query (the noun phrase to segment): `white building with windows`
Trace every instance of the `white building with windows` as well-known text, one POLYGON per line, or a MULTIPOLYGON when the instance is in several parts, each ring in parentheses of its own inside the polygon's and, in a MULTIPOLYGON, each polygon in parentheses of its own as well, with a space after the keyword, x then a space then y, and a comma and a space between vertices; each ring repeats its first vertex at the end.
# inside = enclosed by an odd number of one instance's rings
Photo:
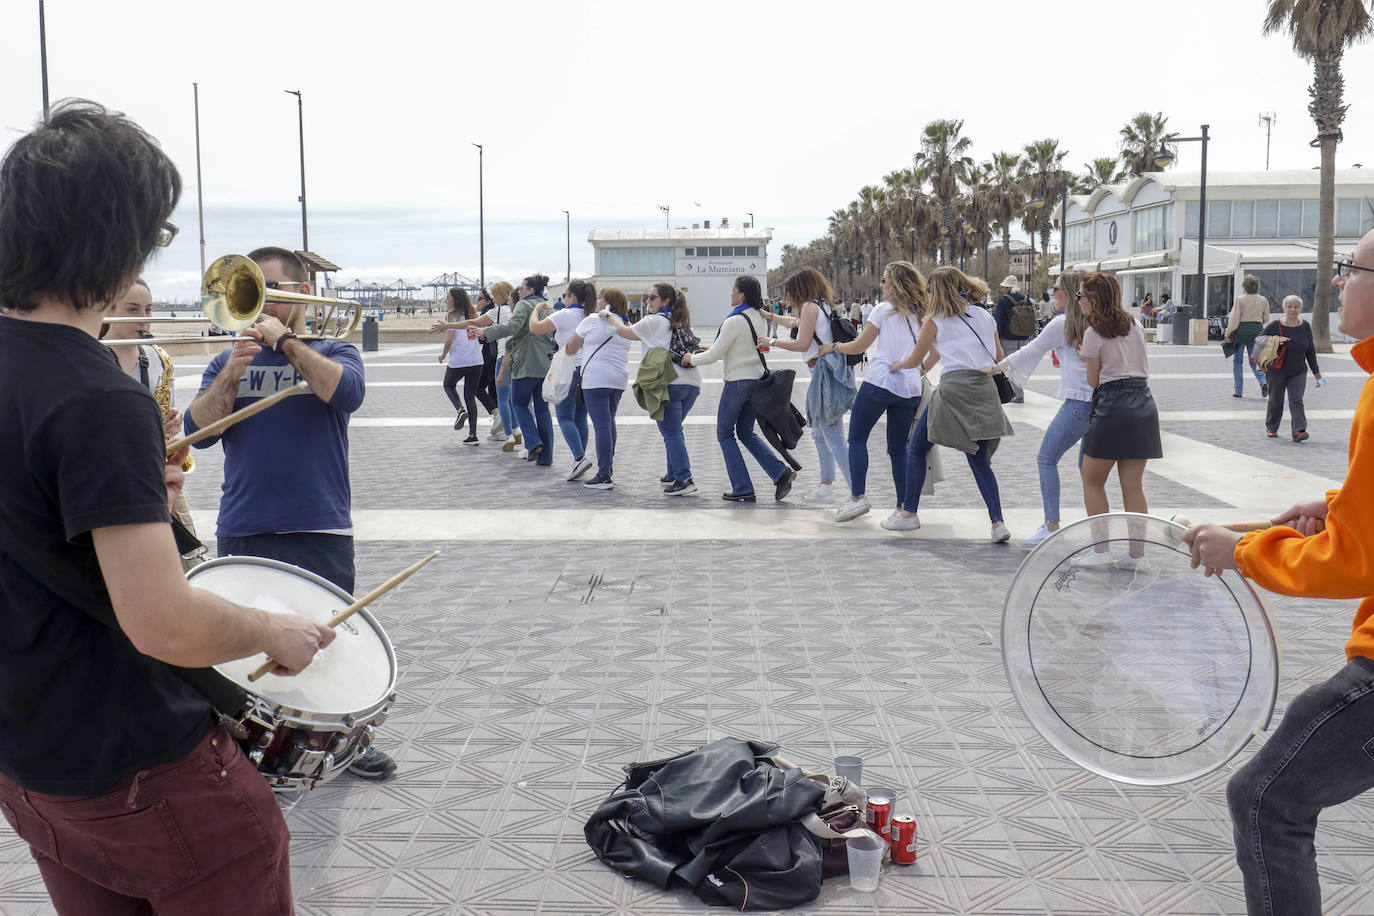
MULTIPOLYGON (((1255 274, 1261 281, 1261 290, 1276 306, 1289 294, 1300 295, 1310 310, 1316 283, 1330 280, 1317 277, 1316 258, 1320 172, 1316 170, 1208 172, 1206 236, 1203 266, 1206 279, 1205 315, 1225 315, 1230 309, 1245 274, 1255 274)), ((1198 262, 1199 173, 1147 173, 1127 183, 1101 187, 1089 195, 1071 196, 1067 207, 1064 245, 1067 264, 1071 269, 1112 271, 1119 280, 1128 306, 1151 292, 1157 303, 1165 291, 1177 302, 1196 305, 1195 287, 1198 262)), ((1374 170, 1346 169, 1335 172, 1337 255, 1352 250, 1360 237, 1374 227, 1374 170)))
POLYGON ((619 288, 630 300, 631 308, 642 308, 642 298, 654 282, 668 282, 683 291, 696 326, 717 326, 730 312, 730 293, 735 279, 741 275, 754 276, 765 291, 767 283, 767 248, 773 234, 769 228, 726 228, 706 228, 651 230, 592 230, 588 239, 594 249, 595 272, 591 278, 598 290, 610 287, 619 288))

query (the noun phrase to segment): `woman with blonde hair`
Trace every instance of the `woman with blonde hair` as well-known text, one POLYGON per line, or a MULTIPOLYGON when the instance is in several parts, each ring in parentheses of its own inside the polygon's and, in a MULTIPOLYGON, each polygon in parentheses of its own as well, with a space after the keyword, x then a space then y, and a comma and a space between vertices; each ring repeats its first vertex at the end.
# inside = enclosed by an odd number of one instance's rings
MULTIPOLYGON (((887 415, 887 450, 899 504, 905 490, 907 441, 919 408, 925 369, 930 368, 940 356, 932 351, 924 368, 899 369, 893 365, 913 351, 921 325, 920 312, 927 295, 925 280, 910 262, 900 261, 887 264, 880 280, 885 300, 872 310, 861 334, 851 342, 818 346, 819 353, 862 354, 876 343, 863 383, 859 389, 852 407, 848 443, 850 498, 836 511, 836 522, 846 522, 867 513, 871 508, 866 492, 869 435, 880 417, 887 415)), ((900 510, 894 509, 891 518, 897 517, 900 510)))
MULTIPOLYGON (((1083 279, 1078 297, 1088 326, 1084 331, 1080 354, 1085 364, 1087 381, 1093 389, 1091 416, 1084 439, 1082 472, 1085 507, 1089 517, 1109 512, 1105 481, 1116 466, 1125 511, 1144 514, 1149 510, 1142 486, 1147 460, 1163 456, 1158 416, 1148 383, 1148 365, 1143 328, 1122 306, 1120 288, 1114 276, 1096 271, 1083 279)), ((1098 543, 1091 554, 1074 559, 1075 566, 1117 566, 1134 570, 1143 563, 1143 542, 1131 540, 1129 556, 1114 562, 1107 543, 1098 543)))
MULTIPOLYGON (((820 373, 828 370, 819 366, 822 349, 834 343, 831 321, 834 314, 833 290, 822 274, 815 267, 803 267, 787 277, 784 283, 784 296, 796 315, 773 315, 775 324, 798 330, 795 338, 763 338, 761 345, 802 353, 812 371, 812 385, 819 393, 820 373)), ((837 464, 847 484, 851 483, 848 449, 844 440, 843 417, 847 409, 832 418, 814 415, 811 409, 812 398, 808 396, 807 422, 818 454, 820 475, 817 487, 802 499, 817 506, 833 502, 833 486, 837 464)), ((836 361, 849 381, 852 394, 853 372, 841 357, 831 357, 832 362, 836 361)))
MULTIPOLYGON (((1061 273, 1049 291, 1056 314, 1034 339, 993 367, 986 367, 985 372, 1003 371, 1018 389, 1024 389, 1029 378, 1047 353, 1053 353, 1061 371, 1059 396, 1062 400, 1061 407, 1045 432, 1037 457, 1037 462, 1045 521, 1035 533, 1019 542, 1020 547, 1032 549, 1060 527, 1060 483, 1058 463, 1066 452, 1081 441, 1087 430, 1091 411, 1092 389, 1087 383, 1086 368, 1077 351, 1088 324, 1076 299, 1083 273, 1070 270, 1061 273)), ((1080 446, 1078 464, 1081 470, 1083 455, 1080 446)))
POLYGON ((920 527, 918 509, 929 453, 936 444, 964 451, 991 520, 991 542, 1006 542, 1011 536, 1003 521, 999 489, 990 461, 1000 439, 1014 432, 1004 413, 994 380, 982 370, 991 358, 996 363, 1004 358, 994 317, 984 308, 969 308, 970 304, 981 302, 988 292, 987 285, 952 266, 936 268, 929 280, 922 325, 913 351, 892 368, 907 369, 919 366, 937 344, 943 368, 940 383, 930 398, 929 408, 919 417, 907 447, 905 491, 898 515, 883 524, 888 530, 914 530, 920 527))

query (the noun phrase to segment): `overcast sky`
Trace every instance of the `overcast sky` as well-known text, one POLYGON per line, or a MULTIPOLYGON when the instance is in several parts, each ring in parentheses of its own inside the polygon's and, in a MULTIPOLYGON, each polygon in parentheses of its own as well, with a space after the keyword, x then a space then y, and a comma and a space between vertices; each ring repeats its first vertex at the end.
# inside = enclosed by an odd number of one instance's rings
MULTIPOLYGON (((486 279, 566 272, 564 209, 571 211, 573 273, 591 273, 590 229, 661 227, 666 203, 675 226, 725 217, 775 228, 773 251, 823 235, 827 216, 888 172, 909 165, 924 123, 962 117, 977 160, 1046 136, 1059 139, 1072 168, 1116 151, 1121 124, 1139 110, 1162 111, 1185 137, 1210 124, 1209 170, 1261 169, 1266 155, 1260 111, 1275 111, 1271 167, 1308 168, 1319 164, 1306 105, 1312 67, 1292 54, 1287 37, 1261 38, 1262 0, 1164 0, 1132 5, 1088 0, 940 2, 640 2, 518 0, 514 2, 171 0, 47 0, 46 13, 50 97, 86 96, 130 115, 157 137, 182 171, 187 191, 175 217, 182 234, 146 271, 158 298, 192 297, 199 278, 193 88, 199 82, 207 257, 269 244, 301 245, 296 99, 282 90, 303 90, 310 247, 343 267, 339 279, 426 281, 444 271, 478 275, 478 153, 469 143, 485 144, 486 279)), ((37 0, 5 0, 0 13, 0 147, 32 127, 42 112, 37 0)), ((1365 44, 1345 55, 1349 111, 1337 166, 1374 165, 1374 124, 1363 88, 1374 84, 1374 49, 1365 44)), ((1199 144, 1182 144, 1176 169, 1197 171, 1199 144)))

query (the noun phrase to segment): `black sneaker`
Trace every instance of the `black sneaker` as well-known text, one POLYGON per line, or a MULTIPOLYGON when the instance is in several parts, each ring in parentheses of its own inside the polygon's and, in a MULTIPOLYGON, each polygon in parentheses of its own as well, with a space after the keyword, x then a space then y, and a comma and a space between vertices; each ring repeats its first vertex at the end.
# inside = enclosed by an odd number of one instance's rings
POLYGON ((675 480, 663 490, 664 495, 685 496, 696 493, 698 489, 691 478, 684 480, 675 480))
POLYGON ((526 454, 526 460, 529 462, 536 462, 543 449, 543 445, 537 445, 532 449, 528 450, 526 454))
POLYGON ((674 483, 674 478, 670 475, 665 475, 660 478, 660 483, 667 485, 674 483))
POLYGON ((397 771, 396 761, 388 755, 370 746, 348 766, 348 771, 362 778, 379 781, 387 779, 397 771))
POLYGON ((722 494, 722 499, 727 501, 746 502, 755 502, 756 498, 755 493, 751 492, 745 493, 738 493, 731 491, 722 494))
POLYGON ((598 473, 593 479, 583 484, 584 487, 593 489, 606 490, 613 488, 613 483, 611 478, 598 473))
POLYGON ((1263 397, 1267 398, 1269 395, 1269 385, 1266 384, 1261 387, 1262 398, 1263 397))
POLYGON ((480 444, 479 437, 474 434, 469 436, 463 440, 465 445, 476 446, 480 444))
POLYGON ((775 495, 775 500, 778 501, 785 499, 792 489, 792 484, 796 477, 796 472, 788 467, 776 482, 775 495))
POLYGON ((460 430, 466 421, 466 413, 460 412, 457 416, 454 423, 454 430, 460 430))

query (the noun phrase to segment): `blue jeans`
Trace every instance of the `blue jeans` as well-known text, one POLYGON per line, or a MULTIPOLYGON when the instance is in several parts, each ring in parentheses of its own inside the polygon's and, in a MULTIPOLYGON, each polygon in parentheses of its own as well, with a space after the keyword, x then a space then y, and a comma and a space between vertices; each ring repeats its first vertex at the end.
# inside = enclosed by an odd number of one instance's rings
POLYGON ((1233 358, 1234 393, 1238 396, 1243 393, 1243 363, 1248 363, 1262 391, 1267 382, 1263 374, 1249 359, 1253 354, 1254 345, 1252 341, 1242 345, 1237 345, 1233 358))
POLYGON ((750 399, 757 384, 757 379, 725 381, 719 403, 717 421, 717 437, 723 456, 733 493, 754 493, 754 488, 739 446, 742 442, 772 481, 776 482, 787 468, 755 429, 755 413, 750 399))
POLYGON ((552 422, 547 402, 542 397, 543 376, 514 379, 512 386, 512 398, 515 416, 523 435, 523 444, 526 450, 532 450, 536 446, 543 446, 536 463, 546 466, 552 464, 552 422))
POLYGON ((689 456, 686 448, 683 422, 698 398, 701 390, 698 386, 680 384, 668 386, 669 400, 664 408, 663 419, 657 422, 665 447, 667 462, 667 474, 675 480, 689 480, 692 475, 689 456))
POLYGON ((1060 483, 1058 464, 1063 455, 1075 444, 1080 444, 1078 463, 1081 470, 1082 462, 1081 442, 1088 428, 1091 411, 1091 401, 1066 399, 1046 431, 1037 456, 1037 462, 1045 522, 1055 524, 1060 521, 1060 483))
POLYGON ((919 397, 903 398, 883 388, 866 382, 861 385, 851 410, 848 444, 850 489, 852 498, 857 499, 865 494, 866 480, 869 460, 867 443, 870 433, 883 413, 887 413, 887 449, 898 500, 902 498, 905 487, 905 451, 910 432, 919 406, 919 397))
POLYGON ((1374 665, 1374 661, 1358 656, 1324 683, 1307 689, 1290 703, 1279 726, 1261 749, 1231 779, 1226 787, 1239 868, 1243 875, 1248 913, 1288 916, 1318 916, 1322 911, 1314 844, 1315 831, 1321 810, 1351 800, 1374 786, 1374 665))
MULTIPOLYGON (((507 436, 513 436, 517 426, 513 406, 512 379, 508 376, 504 384, 496 385, 498 410, 501 422, 507 436)), ((496 371, 498 376, 505 356, 497 358, 496 371)))
POLYGON ((235 537, 221 537, 217 539, 217 556, 251 556, 277 560, 302 568, 324 578, 352 595, 355 581, 354 542, 352 536, 305 532, 280 534, 268 533, 235 537))
POLYGON ((843 416, 839 421, 829 426, 815 426, 810 428, 811 436, 816 448, 820 465, 820 480, 834 482, 837 463, 847 485, 851 477, 849 453, 845 440, 843 416))
MULTIPOLYGON (((917 512, 926 474, 927 457, 933 446, 928 437, 928 410, 919 417, 907 447, 906 488, 904 497, 900 505, 902 509, 913 513, 917 512)), ((998 485, 990 463, 989 444, 991 440, 980 440, 978 452, 971 454, 965 453, 992 522, 1001 521, 1003 517, 998 485)))
POLYGON ((584 400, 594 428, 598 471, 598 475, 610 478, 612 474, 614 453, 617 439, 615 416, 623 393, 623 389, 605 388, 584 389, 584 400))
POLYGON ((575 369, 569 396, 555 406, 555 415, 562 435, 575 460, 580 460, 584 455, 588 437, 588 406, 578 397, 581 375, 580 369, 575 369))

